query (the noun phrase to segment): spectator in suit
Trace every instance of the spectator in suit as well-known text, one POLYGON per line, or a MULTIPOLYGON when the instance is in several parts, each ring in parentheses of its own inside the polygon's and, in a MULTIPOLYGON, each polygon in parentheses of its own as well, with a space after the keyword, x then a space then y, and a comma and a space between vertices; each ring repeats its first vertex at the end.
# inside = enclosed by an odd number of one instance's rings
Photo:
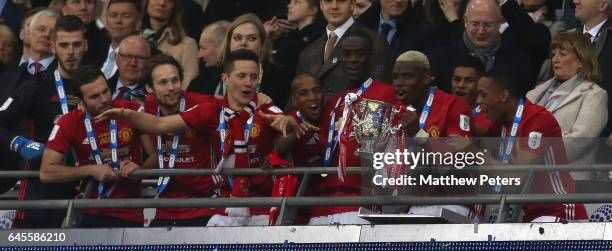
POLYGON ((51 34, 56 22, 60 18, 59 14, 50 10, 42 10, 33 16, 32 20, 29 27, 28 32, 31 47, 29 60, 27 64, 27 72, 32 75, 45 71, 54 60, 55 58, 51 50, 51 34))
POLYGON ((116 73, 118 68, 116 63, 117 53, 119 45, 123 39, 130 35, 137 34, 141 26, 141 7, 139 1, 131 0, 110 0, 107 6, 106 17, 106 25, 111 42, 107 50, 106 58, 101 68, 101 70, 107 79, 113 78, 116 73))
POLYGON ((114 77, 108 80, 109 89, 111 90, 113 100, 121 99, 128 100, 134 100, 144 102, 144 97, 147 95, 143 84, 139 82, 141 78, 145 62, 150 56, 150 49, 148 43, 143 38, 138 35, 132 35, 123 39, 118 47, 118 51, 116 61, 118 68, 118 74, 114 77))
POLYGON ((17 41, 15 36, 9 27, 4 25, 0 25, 0 60, 5 66, 12 65, 16 64, 15 60, 16 58, 16 53, 17 41))
POLYGON ((95 21, 96 19, 96 0, 62 0, 62 13, 64 16, 69 15, 74 15, 79 17, 85 24, 87 28, 85 35, 89 46, 84 58, 83 64, 89 64, 98 66, 102 66, 107 55, 105 49, 109 47, 110 41, 104 29, 97 26, 95 21))
POLYGON ((200 64, 200 68, 198 76, 192 81, 188 88, 188 91, 212 95, 214 92, 217 85, 221 80, 221 68, 216 66, 217 58, 227 32, 231 23, 222 19, 209 25, 203 30, 199 40, 199 46, 198 57, 201 59, 200 64))
POLYGON ((27 10, 25 7, 20 4, 17 4, 10 0, 6 0, 4 1, 0 1, 0 23, 5 25, 9 27, 14 34, 18 34, 20 32, 21 24, 23 18, 27 10))
POLYGON ((28 30, 32 19, 35 14, 44 9, 45 8, 41 7, 39 8, 35 8, 28 11, 24 16, 24 18, 21 25, 21 29, 19 33, 19 39, 21 40, 22 44, 22 50, 21 52, 22 54, 18 63, 17 66, 21 66, 23 64, 27 62, 30 56, 30 49, 31 51, 30 45, 29 32, 28 30))
MULTIPOLYGON (((13 92, 16 89, 23 84, 34 79, 34 75, 45 71, 54 62, 55 58, 51 50, 51 31, 60 15, 55 12, 46 9, 38 12, 32 16, 29 24, 22 34, 24 41, 24 54, 21 59, 18 66, 9 66, 0 76, 0 102, 4 102, 13 92)), ((23 22, 27 23, 28 19, 23 22)))
MULTIPOLYGON (((248 13, 238 17, 232 22, 225 38, 217 61, 217 65, 222 65, 225 61, 225 59, 230 52, 240 49, 247 49, 256 53, 260 61, 260 70, 262 74, 258 80, 259 84, 256 90, 269 96, 278 107, 285 107, 289 94, 293 73, 288 71, 285 67, 277 64, 271 55, 272 47, 263 24, 259 18, 252 13, 248 13)), ((215 95, 224 95, 226 86, 220 83, 215 90, 215 95)))
MULTIPOLYGON (((580 33, 589 38, 592 43, 594 51, 598 59, 602 74, 601 79, 598 83, 602 88, 608 92, 612 91, 612 34, 611 36, 612 25, 609 21, 610 8, 612 8, 609 1, 605 0, 574 0, 576 6, 575 13, 576 18, 583 24, 575 31, 580 33)), ((602 136, 608 136, 612 130, 612 121, 610 118, 602 136)), ((608 102, 608 112, 612 111, 611 102, 608 102)), ((608 113, 608 118, 612 117, 608 113)))
POLYGON ((391 59, 393 60, 402 53, 406 51, 413 50, 423 51, 435 47, 439 41, 433 33, 433 27, 422 18, 414 13, 409 7, 407 1, 399 0, 380 0, 375 2, 372 6, 357 19, 358 22, 370 29, 378 32, 381 36, 390 45, 391 59))
MULTIPOLYGON (((595 152, 598 137, 605 127, 608 119, 608 97, 607 92, 598 86, 600 71, 596 56, 591 47, 589 40, 579 33, 573 32, 560 32, 553 40, 551 44, 552 54, 552 65, 554 77, 527 93, 526 97, 533 103, 544 107, 554 115, 562 130, 568 161, 577 164, 594 164, 596 151, 595 152)), ((594 172, 572 172, 572 177, 576 180, 590 180, 596 177, 594 172)))
POLYGON ((461 39, 451 44, 437 48, 429 52, 428 54, 432 68, 432 73, 435 78, 434 83, 441 89, 445 91, 450 91, 450 79, 455 65, 463 58, 468 55, 478 56, 483 62, 487 71, 495 66, 506 65, 513 68, 520 73, 522 86, 525 91, 533 88, 533 82, 535 78, 535 71, 532 66, 531 60, 528 54, 506 37, 501 36, 500 31, 500 26, 502 22, 502 17, 499 5, 493 0, 473 0, 468 5, 464 18, 464 22, 465 30, 461 39))
POLYGON ((152 0, 146 0, 144 3, 145 9, 142 34, 152 47, 175 58, 184 68, 184 76, 182 89, 186 90, 190 82, 197 76, 199 71, 198 66, 197 52, 198 50, 196 41, 192 38, 187 36, 182 22, 183 8, 182 1, 152 0))
POLYGON ((390 71, 391 58, 390 60, 388 45, 377 33, 368 29, 354 20, 352 16, 352 12, 354 8, 355 0, 320 0, 320 6, 327 22, 326 33, 303 50, 300 55, 296 72, 296 74, 308 73, 319 77, 321 81, 325 102, 335 95, 345 90, 351 85, 344 72, 339 65, 339 60, 341 55, 343 38, 347 34, 359 29, 369 35, 373 43, 373 47, 371 67, 371 73, 373 78, 385 82, 390 82, 391 75, 390 71))

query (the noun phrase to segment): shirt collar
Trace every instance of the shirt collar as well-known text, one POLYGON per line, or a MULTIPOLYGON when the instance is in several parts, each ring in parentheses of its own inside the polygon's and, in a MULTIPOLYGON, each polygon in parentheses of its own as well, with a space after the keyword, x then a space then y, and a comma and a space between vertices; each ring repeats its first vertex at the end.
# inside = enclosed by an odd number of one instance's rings
MULTIPOLYGON (((115 91, 118 92, 120 88, 124 86, 121 82, 122 81, 118 79, 117 81, 117 85, 116 86, 115 91)), ((127 87, 131 90, 133 90, 138 87, 138 83, 135 83, 131 85, 127 85, 127 87)))
POLYGON ((591 36, 591 41, 594 41, 599 33, 604 24, 604 22, 605 24, 607 20, 608 19, 604 20, 600 23, 589 30, 588 31, 586 25, 583 25, 583 33, 588 32, 591 36))
POLYGON ((338 27, 334 30, 333 31, 326 27, 327 37, 328 35, 328 38, 332 31, 333 32, 335 33, 338 39, 336 40, 339 41, 340 41, 340 39, 353 24, 355 22, 353 18, 351 16, 345 23, 338 27))
POLYGON ((380 26, 384 23, 386 23, 392 26, 394 30, 396 28, 397 22, 395 18, 393 18, 389 20, 385 20, 382 14, 382 12, 381 10, 379 17, 379 26, 380 26))
MULTIPOLYGON (((49 65, 55 60, 55 55, 53 55, 39 61, 37 62, 41 64, 41 71, 42 71, 46 70, 49 65)), ((33 63, 36 62, 30 57, 28 61, 28 68, 31 67, 33 67, 33 63)))

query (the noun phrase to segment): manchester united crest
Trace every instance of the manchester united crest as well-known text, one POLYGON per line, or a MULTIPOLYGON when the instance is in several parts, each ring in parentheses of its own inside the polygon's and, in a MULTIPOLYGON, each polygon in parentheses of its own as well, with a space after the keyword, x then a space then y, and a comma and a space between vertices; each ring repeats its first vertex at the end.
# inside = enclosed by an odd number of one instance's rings
POLYGON ((440 130, 439 128, 435 126, 431 126, 428 130, 428 134, 433 138, 438 138, 440 135, 440 130))
POLYGON ((254 123, 252 127, 250 135, 252 138, 256 138, 260 135, 261 131, 261 127, 258 125, 260 124, 254 123))

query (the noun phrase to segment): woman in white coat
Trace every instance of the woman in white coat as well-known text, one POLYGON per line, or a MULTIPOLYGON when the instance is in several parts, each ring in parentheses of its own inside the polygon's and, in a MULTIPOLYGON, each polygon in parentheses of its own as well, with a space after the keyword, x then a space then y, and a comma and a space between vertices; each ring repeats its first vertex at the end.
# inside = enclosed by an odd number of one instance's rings
MULTIPOLYGON (((607 105, 608 99, 606 91, 597 85, 600 75, 600 71, 598 63, 590 42, 580 32, 561 32, 554 37, 551 43, 553 78, 537 86, 527 93, 527 98, 535 104, 543 106, 552 113, 557 120, 562 130, 568 160, 574 164, 589 164, 594 163, 598 137, 606 125, 608 117, 607 105)), ((595 172, 573 172, 572 177, 577 180, 588 180, 594 178, 595 172)))

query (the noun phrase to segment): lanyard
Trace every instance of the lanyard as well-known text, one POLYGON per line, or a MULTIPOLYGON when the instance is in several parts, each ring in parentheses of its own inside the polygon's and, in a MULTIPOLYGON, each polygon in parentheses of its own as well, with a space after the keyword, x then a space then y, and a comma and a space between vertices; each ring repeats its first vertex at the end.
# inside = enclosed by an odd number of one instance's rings
MULTIPOLYGON (((86 116, 84 122, 88 140, 89 140, 92 152, 94 156, 97 165, 101 165, 103 164, 100 150, 96 142, 96 137, 92 126, 90 114, 86 111, 86 116)), ((111 156, 111 165, 114 171, 119 171, 119 165, 117 149, 118 149, 117 136, 117 126, 115 120, 110 120, 109 131, 110 136, 111 156)), ((99 182, 98 187, 98 193, 101 198, 108 198, 108 197, 116 187, 115 183, 112 188, 108 190, 106 194, 103 193, 104 188, 104 184, 101 182, 99 182)))
POLYGON ((63 80, 60 75, 59 70, 55 70, 54 74, 55 80, 55 84, 58 96, 59 97, 60 107, 63 115, 67 114, 69 112, 69 108, 63 80))
POLYGON ((513 147, 515 143, 519 125, 521 121, 524 110, 524 100, 522 97, 519 101, 517 109, 514 118, 511 130, 508 138, 506 138, 506 127, 503 125, 501 133, 500 154, 500 159, 502 162, 507 164, 512 162, 511 154, 513 147))
MULTIPOLYGON (((62 115, 68 114, 69 110, 69 106, 68 104, 66 92, 63 81, 59 72, 59 70, 54 70, 55 85, 60 105, 62 115)), ((75 151, 74 148, 71 148, 71 152, 73 156, 74 161, 77 166, 79 165, 79 162, 75 151)))
MULTIPOLYGON (((352 101, 349 97, 348 93, 345 92, 337 101, 330 115, 330 121, 328 129, 327 141, 324 162, 324 166, 331 166, 332 154, 340 139, 340 135, 342 134, 342 130, 344 126, 348 112, 349 106, 352 101), (338 129, 338 133, 335 138, 333 137, 335 129, 335 120, 337 111, 340 104, 344 98, 346 103, 343 111, 343 115, 341 119, 341 125, 338 129)), ((359 98, 362 94, 366 92, 373 82, 372 78, 368 78, 364 83, 362 83, 357 93, 356 94, 356 98, 359 98)))
MULTIPOLYGON (((178 153, 179 140, 181 135, 180 133, 175 133, 173 137, 172 144, 169 153, 170 153, 168 161, 168 169, 174 169, 175 165, 176 157, 178 153)), ((157 136, 157 149, 159 169, 164 169, 164 163, 163 142, 162 137, 159 133, 157 136)), ((157 197, 165 190, 170 180, 170 176, 162 177, 160 176, 158 179, 158 186, 156 192, 157 197)), ((185 101, 184 97, 181 97, 179 108, 179 112, 183 112, 185 108, 185 101)), ((161 109, 159 105, 156 113, 157 117, 161 117, 161 109)))
POLYGON ((480 106, 479 105, 475 107, 472 110, 472 114, 474 118, 478 116, 480 114, 481 110, 480 106))
POLYGON ((434 99, 435 93, 435 89, 434 87, 430 87, 430 92, 429 90, 428 98, 426 102, 423 107, 423 109, 421 115, 419 119, 419 125, 420 129, 424 129, 425 127, 426 122, 428 118, 431 108, 434 99))

